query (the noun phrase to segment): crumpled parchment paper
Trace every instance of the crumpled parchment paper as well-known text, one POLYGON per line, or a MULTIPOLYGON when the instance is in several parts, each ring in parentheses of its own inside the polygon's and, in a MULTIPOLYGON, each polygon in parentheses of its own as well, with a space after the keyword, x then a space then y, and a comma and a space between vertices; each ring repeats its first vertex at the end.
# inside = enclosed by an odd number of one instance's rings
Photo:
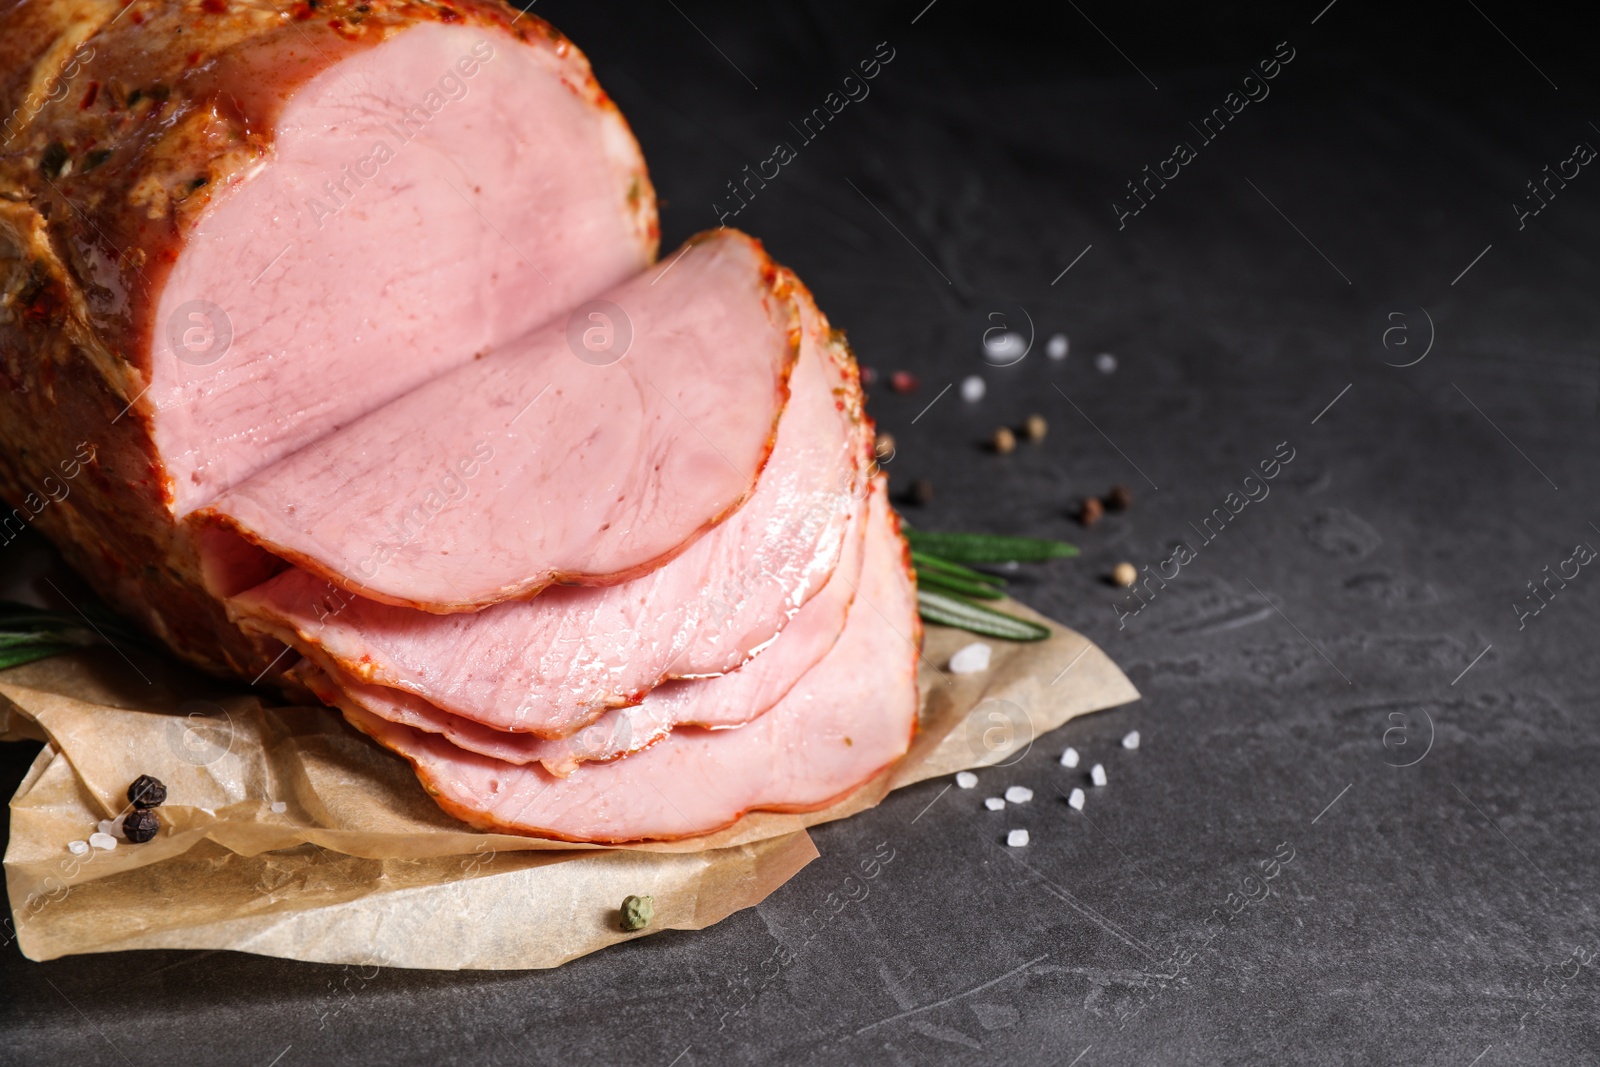
POLYGON ((1086 639, 1010 601, 1002 608, 1050 624, 1050 639, 1021 645, 930 625, 922 654, 920 731, 906 759, 827 809, 802 814, 752 813, 720 832, 687 841, 603 847, 478 832, 447 816, 428 799, 406 763, 345 725, 339 714, 321 707, 277 707, 181 668, 97 648, 0 672, 0 739, 36 738, 47 742, 11 802, 10 842, 4 862, 15 933, 24 954, 38 961, 76 953, 142 948, 230 949, 319 962, 446 969, 551 967, 619 941, 666 929, 701 929, 762 900, 818 854, 804 828, 872 808, 892 789, 958 770, 1015 760, 1024 748, 1075 716, 1135 700, 1139 694, 1106 655, 1086 639), (66 847, 125 810, 127 785, 140 774, 153 774, 169 787, 159 836, 151 842, 73 856, 66 847), (945 670, 952 652, 977 639, 994 649, 989 670, 959 677, 945 670), (621 931, 617 908, 630 893, 655 897, 655 920, 638 934, 621 931))

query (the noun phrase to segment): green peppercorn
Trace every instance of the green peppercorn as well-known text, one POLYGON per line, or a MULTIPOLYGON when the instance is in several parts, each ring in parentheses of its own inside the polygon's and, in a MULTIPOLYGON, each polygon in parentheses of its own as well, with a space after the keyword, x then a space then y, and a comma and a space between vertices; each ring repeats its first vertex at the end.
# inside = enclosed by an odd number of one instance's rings
POLYGON ((630 895, 624 899, 621 908, 621 925, 623 930, 631 932, 643 929, 648 926, 653 917, 653 896, 630 895))

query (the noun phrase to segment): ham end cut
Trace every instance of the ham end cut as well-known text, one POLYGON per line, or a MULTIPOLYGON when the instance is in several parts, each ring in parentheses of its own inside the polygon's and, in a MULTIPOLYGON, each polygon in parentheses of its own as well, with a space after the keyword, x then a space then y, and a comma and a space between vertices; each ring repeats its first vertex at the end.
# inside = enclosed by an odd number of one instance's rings
MULTIPOLYGON (((871 429, 860 408, 859 378, 854 359, 802 288, 796 288, 805 323, 800 356, 771 457, 744 507, 673 561, 641 577, 608 587, 556 587, 531 600, 506 602, 475 613, 443 616, 375 603, 296 568, 231 600, 234 616, 361 682, 401 690, 450 714, 498 729, 558 739, 590 726, 607 709, 631 705, 667 677, 708 677, 734 669, 772 640, 834 572, 854 505, 863 495, 871 429)), ((691 254, 673 272, 692 265, 691 254)))
MULTIPOLYGON (((238 483, 446 372, 497 352, 652 263, 658 236, 654 195, 636 142, 579 50, 540 19, 492 0, 323 2, 7 3, 0 12, 0 294, 0 491, 6 541, 29 524, 48 534, 102 595, 196 664, 255 679, 280 650, 231 626, 205 577, 196 532, 179 520, 238 483)), ((238 567, 230 593, 264 569, 258 552, 209 552, 213 566, 238 567)), ((408 483, 425 500, 430 486, 408 483)))
POLYGON ((672 558, 745 501, 769 455, 798 349, 800 319, 791 275, 775 266, 751 237, 721 229, 694 240, 677 256, 582 306, 593 311, 547 326, 428 382, 235 485, 202 511, 305 570, 377 602, 443 613, 473 611, 502 601, 533 596, 551 583, 604 584, 638 576, 672 558), (609 331, 610 348, 586 349, 584 335, 609 331))
POLYGON ((751 810, 806 811, 819 809, 857 789, 906 753, 915 729, 919 700, 916 677, 920 632, 909 555, 890 511, 879 522, 890 527, 893 537, 869 537, 858 592, 837 645, 767 713, 742 727, 718 730, 680 726, 654 745, 613 762, 584 765, 563 780, 537 765, 521 766, 460 749, 446 739, 348 707, 344 712, 351 723, 409 760, 435 801, 457 818, 484 829, 591 842, 675 839, 712 832, 751 810))

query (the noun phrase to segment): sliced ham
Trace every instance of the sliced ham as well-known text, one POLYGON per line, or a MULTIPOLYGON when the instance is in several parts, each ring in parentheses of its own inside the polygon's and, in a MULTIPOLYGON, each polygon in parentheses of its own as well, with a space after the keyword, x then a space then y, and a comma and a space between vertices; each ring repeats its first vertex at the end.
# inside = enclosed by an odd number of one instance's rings
POLYGON ((606 842, 680 838, 714 831, 751 810, 805 811, 823 807, 864 783, 907 752, 918 717, 916 667, 920 634, 908 553, 899 537, 869 539, 859 591, 840 641, 773 709, 743 727, 721 730, 679 727, 653 746, 612 762, 585 765, 563 780, 537 765, 519 766, 460 749, 445 738, 391 722, 359 710, 345 710, 348 721, 409 760, 432 797, 449 813, 480 828, 581 841, 606 842))
POLYGON ((552 583, 607 584, 646 573, 670 559, 737 508, 752 490, 771 449, 801 334, 790 274, 775 267, 754 239, 725 228, 693 240, 681 253, 586 305, 597 310, 552 325, 432 380, 236 485, 203 511, 300 568, 380 603, 444 613, 470 611, 537 593, 552 583), (592 353, 582 339, 597 330, 592 353))
POLYGON ((0 381, 0 514, 48 534, 101 595, 196 664, 256 680, 281 649, 235 630, 204 579, 193 529, 178 520, 228 487, 431 378, 503 346, 652 263, 658 238, 654 195, 637 145, 580 51, 540 19, 493 0, 328 2, 267 0, 185 3, 4 0, 0 11, 0 381))
MULTIPOLYGON (((891 543, 897 536, 887 516, 888 506, 881 489, 858 504, 856 516, 846 537, 846 552, 823 591, 811 599, 773 642, 754 659, 735 671, 710 679, 669 682, 651 691, 638 705, 606 712, 592 725, 565 739, 548 739, 496 730, 441 710, 418 697, 391 688, 365 684, 323 659, 317 661, 318 672, 301 672, 318 696, 330 705, 355 708, 392 722, 443 736, 457 747, 513 764, 541 763, 549 773, 566 778, 581 762, 610 760, 646 748, 683 724, 722 729, 744 725, 770 710, 833 648, 843 630, 860 581, 867 537, 891 543)), ((893 554, 893 543, 878 548, 878 555, 893 554)))
MULTIPOLYGON (((806 324, 789 404, 780 423, 773 453, 748 503, 671 563, 632 581, 606 587, 551 589, 530 601, 511 601, 472 614, 438 615, 383 605, 346 593, 300 570, 289 571, 230 602, 235 615, 362 681, 406 691, 449 713, 496 728, 557 739, 587 726, 608 708, 631 705, 666 677, 716 675, 735 668, 766 644, 828 579, 838 559, 853 500, 860 497, 871 430, 861 413, 858 375, 847 349, 798 286, 806 324)), ((672 272, 689 268, 692 254, 672 272)))

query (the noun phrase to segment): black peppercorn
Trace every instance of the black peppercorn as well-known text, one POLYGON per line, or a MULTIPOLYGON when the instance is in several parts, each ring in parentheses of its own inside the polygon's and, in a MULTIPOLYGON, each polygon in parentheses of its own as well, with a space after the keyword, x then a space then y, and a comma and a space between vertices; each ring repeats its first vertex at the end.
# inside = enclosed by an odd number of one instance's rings
POLYGON ((1128 509, 1132 502, 1132 492, 1127 486, 1118 484, 1112 488, 1105 499, 1105 507, 1112 511, 1122 511, 1128 509))
POLYGON ((167 798, 167 789, 161 781, 149 775, 141 775, 128 787, 127 798, 136 809, 148 809, 157 807, 164 803, 167 798))
POLYGON ((135 809, 125 815, 122 827, 124 837, 131 843, 144 843, 155 837, 160 828, 159 818, 155 810, 135 809))
POLYGON ((933 483, 927 479, 916 479, 910 484, 909 499, 914 504, 924 506, 932 502, 934 495, 933 483))

